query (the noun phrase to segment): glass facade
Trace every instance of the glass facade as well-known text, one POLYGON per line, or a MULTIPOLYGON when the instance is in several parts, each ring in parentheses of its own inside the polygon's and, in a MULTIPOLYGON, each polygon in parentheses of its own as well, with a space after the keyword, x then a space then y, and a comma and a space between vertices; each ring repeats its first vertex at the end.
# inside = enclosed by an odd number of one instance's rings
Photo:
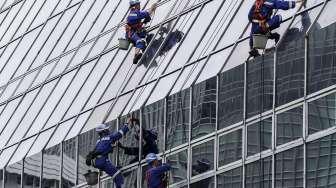
MULTIPOLYGON (((143 153, 147 146, 141 139, 146 134, 157 134, 156 145, 163 162, 169 163, 173 168, 168 176, 169 187, 192 188, 222 188, 299 187, 308 188, 336 186, 335 160, 336 128, 336 17, 332 10, 336 7, 336 0, 306 0, 303 5, 289 11, 278 11, 284 18, 281 27, 275 31, 281 34, 281 40, 273 47, 272 40, 267 44, 269 48, 258 58, 248 59, 248 38, 250 26, 247 19, 247 13, 254 1, 236 0, 141 0, 142 9, 148 9, 153 3, 158 2, 158 9, 147 29, 152 38, 139 65, 132 65, 133 50, 122 51, 118 47, 118 38, 124 36, 125 18, 128 12, 128 0, 103 1, 93 0, 3 0, 0 4, 0 188, 55 188, 88 187, 84 174, 89 170, 96 171, 94 167, 85 165, 86 156, 95 146, 98 136, 94 129, 97 123, 110 124, 110 131, 116 131, 126 122, 129 114, 140 119, 140 130, 131 129, 124 139, 120 140, 121 145, 143 153)), ((126 188, 147 188, 145 173, 148 168, 141 153, 135 151, 131 154, 118 145, 109 157, 113 164, 121 168, 126 188)), ((102 171, 96 188, 107 188, 114 187, 112 178, 102 171)))

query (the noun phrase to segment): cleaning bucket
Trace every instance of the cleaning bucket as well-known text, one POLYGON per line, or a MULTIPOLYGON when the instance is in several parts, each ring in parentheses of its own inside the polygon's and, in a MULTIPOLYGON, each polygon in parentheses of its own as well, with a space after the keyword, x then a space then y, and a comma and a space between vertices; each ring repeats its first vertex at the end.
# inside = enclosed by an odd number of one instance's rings
POLYGON ((266 47, 267 42, 268 38, 266 35, 255 34, 251 37, 253 37, 253 48, 258 49, 265 49, 266 47))
POLYGON ((98 182, 98 177, 99 173, 98 172, 88 171, 88 172, 84 174, 86 180, 88 185, 96 185, 98 182))
POLYGON ((119 40, 119 48, 122 50, 128 50, 128 49, 130 45, 130 44, 129 40, 122 38, 117 39, 119 40))

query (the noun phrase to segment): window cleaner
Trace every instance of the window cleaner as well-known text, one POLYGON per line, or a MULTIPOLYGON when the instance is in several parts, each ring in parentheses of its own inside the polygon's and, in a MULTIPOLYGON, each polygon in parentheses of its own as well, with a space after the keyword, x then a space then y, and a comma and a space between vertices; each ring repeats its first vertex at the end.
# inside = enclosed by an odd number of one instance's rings
POLYGON ((146 173, 147 188, 166 188, 168 184, 168 179, 166 173, 167 172, 171 170, 171 166, 168 164, 165 163, 160 165, 159 158, 156 154, 152 153, 151 153, 146 156, 146 161, 149 166, 150 166, 146 173))
POLYGON ((267 39, 274 39, 276 44, 280 40, 280 36, 277 32, 272 33, 271 31, 279 27, 282 21, 281 15, 273 15, 273 10, 277 9, 286 10, 290 9, 295 8, 296 4, 302 2, 302 0, 293 1, 273 0, 256 0, 254 5, 251 8, 248 15, 248 18, 252 25, 250 37, 250 56, 255 57, 260 55, 257 48, 261 48, 259 44, 254 44, 264 39, 262 43, 266 46, 267 39))
POLYGON ((153 4, 149 10, 142 11, 141 8, 140 4, 140 0, 130 0, 129 5, 130 3, 130 10, 129 14, 127 18, 126 31, 126 39, 130 41, 135 47, 135 55, 133 60, 133 64, 137 64, 138 62, 141 58, 145 49, 146 49, 147 45, 146 36, 147 38, 147 33, 144 27, 145 24, 151 21, 151 17, 154 13, 156 9, 157 5, 156 3, 153 4))
MULTIPOLYGON (((142 159, 143 159, 150 153, 158 154, 159 152, 159 150, 157 144, 158 135, 156 131, 151 129, 149 130, 142 128, 142 159)), ((138 162, 139 148, 140 147, 129 147, 123 146, 119 141, 118 146, 122 149, 123 149, 125 154, 128 155, 132 155, 137 156, 132 160, 130 161, 130 165, 131 164, 135 162, 138 162)), ((140 123, 138 119, 133 119, 133 123, 136 134, 135 135, 135 139, 138 140, 139 140, 140 130, 140 123)))
POLYGON ((96 168, 105 172, 112 177, 116 186, 116 188, 121 188, 124 182, 123 177, 121 174, 119 169, 112 164, 108 157, 108 154, 113 152, 113 148, 119 139, 121 139, 129 130, 133 125, 131 119, 128 120, 128 121, 118 132, 110 133, 109 128, 109 126, 105 124, 100 124, 96 127, 96 131, 99 135, 100 138, 96 143, 95 149, 87 155, 86 160, 86 164, 89 166, 93 166, 96 168))

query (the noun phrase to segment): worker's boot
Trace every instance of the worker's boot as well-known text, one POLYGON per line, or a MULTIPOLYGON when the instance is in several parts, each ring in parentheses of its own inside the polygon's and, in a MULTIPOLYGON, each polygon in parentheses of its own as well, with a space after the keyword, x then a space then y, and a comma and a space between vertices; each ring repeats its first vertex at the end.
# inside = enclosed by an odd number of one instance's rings
POLYGON ((275 42, 276 45, 279 41, 280 39, 280 34, 276 33, 270 33, 269 39, 273 39, 275 42))
POLYGON ((143 52, 138 52, 140 53, 135 54, 133 61, 133 64, 137 64, 138 62, 141 58, 143 54, 141 53, 143 52))
POLYGON ((254 49, 251 49, 249 53, 251 55, 249 56, 256 57, 260 56, 260 55, 257 49, 253 48, 254 49))

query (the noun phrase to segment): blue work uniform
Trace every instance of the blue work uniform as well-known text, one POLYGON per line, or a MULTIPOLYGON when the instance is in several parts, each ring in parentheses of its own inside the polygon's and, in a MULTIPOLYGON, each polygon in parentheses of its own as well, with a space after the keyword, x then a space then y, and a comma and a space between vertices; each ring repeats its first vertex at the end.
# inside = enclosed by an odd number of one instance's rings
POLYGON ((130 12, 127 18, 126 31, 126 38, 132 42, 135 46, 137 48, 144 50, 146 47, 146 32, 143 28, 144 23, 146 23, 150 21, 151 19, 149 12, 147 11, 138 10, 133 8, 130 12))
POLYGON ((275 29, 279 27, 282 21, 282 17, 279 15, 272 16, 273 12, 274 9, 278 9, 287 10, 293 8, 294 8, 296 3, 293 1, 271 0, 265 0, 258 11, 256 9, 256 4, 253 5, 250 10, 248 16, 249 21, 252 22, 252 25, 250 37, 250 47, 252 48, 253 44, 252 35, 255 34, 266 34, 275 29))
POLYGON ((99 153, 95 160, 95 167, 105 172, 111 176, 115 183, 117 188, 121 188, 121 187, 124 182, 123 177, 120 173, 120 172, 111 162, 108 157, 108 154, 113 152, 113 147, 112 145, 117 141, 122 138, 122 136, 128 132, 129 131, 128 124, 125 124, 119 131, 105 136, 100 138, 96 143, 95 152, 99 153))
POLYGON ((149 188, 166 188, 166 182, 164 181, 165 175, 165 173, 171 169, 170 165, 166 164, 162 164, 161 166, 156 167, 152 167, 148 170, 147 170, 146 174, 147 186, 149 188))

